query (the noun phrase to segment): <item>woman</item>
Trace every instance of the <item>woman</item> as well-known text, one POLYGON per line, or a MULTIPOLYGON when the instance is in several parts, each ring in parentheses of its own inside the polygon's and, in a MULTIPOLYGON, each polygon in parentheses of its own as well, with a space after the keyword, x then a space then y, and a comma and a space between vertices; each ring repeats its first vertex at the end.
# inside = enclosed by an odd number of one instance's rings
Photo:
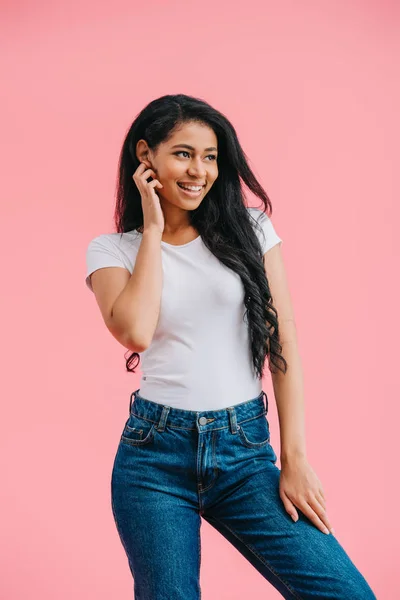
POLYGON ((146 106, 134 121, 127 134, 121 150, 115 219, 117 232, 98 236, 90 242, 87 252, 87 285, 94 293, 107 329, 131 353, 125 367, 132 372, 142 359, 141 387, 130 396, 129 414, 120 439, 113 467, 111 486, 113 514, 134 581, 134 597, 143 600, 192 600, 200 598, 200 529, 202 517, 228 539, 285 598, 307 600, 323 598, 370 600, 377 597, 332 533, 321 483, 307 460, 304 430, 303 384, 293 311, 280 248, 281 241, 265 211, 272 212, 270 200, 250 169, 233 127, 225 116, 200 99, 181 94, 161 96, 146 106), (268 399, 262 388, 263 367, 267 356, 279 415, 281 471, 276 465, 277 457, 271 444, 268 418, 268 399), (264 210, 246 207, 241 181, 263 202, 264 210))

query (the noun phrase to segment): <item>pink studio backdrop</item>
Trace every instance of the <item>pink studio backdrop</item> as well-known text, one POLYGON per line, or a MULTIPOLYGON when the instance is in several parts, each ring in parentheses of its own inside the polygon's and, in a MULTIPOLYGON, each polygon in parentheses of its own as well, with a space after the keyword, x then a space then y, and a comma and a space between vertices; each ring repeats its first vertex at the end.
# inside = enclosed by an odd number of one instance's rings
MULTIPOLYGON (((399 200, 398 156, 400 91, 398 78, 400 7, 389 1, 273 2, 126 2, 46 2, 2 4, 1 60, 3 88, 2 111, 2 291, 1 546, 0 598, 7 600, 132 599, 132 579, 113 520, 110 501, 110 475, 131 392, 138 387, 140 375, 125 373, 124 348, 106 331, 94 298, 84 284, 86 247, 92 236, 111 231, 117 160, 125 131, 143 106, 161 94, 182 92, 202 97, 224 112, 232 121, 254 170, 273 202, 273 225, 284 241, 283 250, 294 302, 305 379, 307 454, 325 489, 328 511, 336 535, 381 600, 400 598, 398 566, 400 531, 398 510, 399 342, 399 200)), ((201 581, 204 599, 279 598, 277 591, 223 538, 203 521, 201 581)), ((263 383, 269 397, 272 443, 279 456, 279 427, 269 374, 263 383)))

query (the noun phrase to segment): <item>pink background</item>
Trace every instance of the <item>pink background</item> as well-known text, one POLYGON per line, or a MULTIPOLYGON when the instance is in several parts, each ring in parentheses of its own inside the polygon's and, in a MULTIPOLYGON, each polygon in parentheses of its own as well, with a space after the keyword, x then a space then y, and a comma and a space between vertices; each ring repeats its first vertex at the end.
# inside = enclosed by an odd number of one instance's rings
MULTIPOLYGON (((109 477, 132 390, 139 388, 139 375, 125 373, 124 348, 106 331, 94 298, 84 284, 86 247, 92 236, 111 231, 117 159, 125 132, 137 113, 151 100, 166 93, 186 93, 202 97, 228 116, 274 206, 273 223, 282 240, 294 303, 305 379, 308 459, 324 485, 329 516, 337 536, 380 599, 400 598, 397 558, 400 554, 398 458, 399 418, 399 205, 399 84, 400 8, 394 1, 256 2, 90 2, 56 3, 48 1, 2 4, 1 58, 3 97, 1 109, 2 172, 2 301, 1 530, 1 599, 132 599, 132 576, 112 518, 109 477)), ((223 538, 203 521, 201 581, 204 599, 280 598, 278 592, 223 538)), ((272 444, 279 454, 279 429, 270 378, 265 376, 264 388, 269 395, 272 444)))

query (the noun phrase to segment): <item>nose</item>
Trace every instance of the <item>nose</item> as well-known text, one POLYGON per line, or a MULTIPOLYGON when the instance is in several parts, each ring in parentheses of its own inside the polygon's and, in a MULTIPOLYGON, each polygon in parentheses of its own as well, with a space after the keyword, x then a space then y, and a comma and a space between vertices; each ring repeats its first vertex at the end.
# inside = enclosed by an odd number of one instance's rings
POLYGON ((189 170, 188 168, 188 173, 199 179, 205 178, 205 176, 207 172, 207 170, 202 162, 201 158, 200 157, 197 161, 193 161, 190 165, 189 170))

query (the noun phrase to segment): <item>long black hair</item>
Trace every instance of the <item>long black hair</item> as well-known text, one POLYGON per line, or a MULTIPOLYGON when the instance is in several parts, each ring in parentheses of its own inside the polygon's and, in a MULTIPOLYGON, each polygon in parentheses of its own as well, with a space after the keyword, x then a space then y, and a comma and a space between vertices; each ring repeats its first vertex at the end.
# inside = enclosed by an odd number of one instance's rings
MULTIPOLYGON (((268 358, 269 370, 275 373, 277 368, 286 374, 287 362, 281 354, 282 348, 279 342, 279 328, 277 311, 273 305, 270 289, 264 267, 262 250, 253 227, 259 225, 250 215, 246 208, 242 182, 263 202, 266 214, 271 217, 272 211, 271 201, 249 167, 246 155, 240 144, 234 127, 224 115, 201 99, 183 94, 162 96, 150 102, 138 115, 130 127, 124 140, 119 159, 114 220, 117 232, 122 233, 141 228, 143 224, 143 213, 140 193, 132 177, 140 163, 136 155, 136 144, 141 139, 146 140, 149 148, 155 152, 160 144, 166 142, 175 131, 185 123, 198 123, 211 127, 218 139, 218 176, 211 188, 197 208, 189 212, 189 222, 198 232, 207 248, 225 265, 240 276, 245 290, 244 301, 254 368, 258 378, 262 378, 266 356, 268 358)), ((126 369, 133 373, 140 361, 140 355, 134 351, 126 360, 126 369)))

